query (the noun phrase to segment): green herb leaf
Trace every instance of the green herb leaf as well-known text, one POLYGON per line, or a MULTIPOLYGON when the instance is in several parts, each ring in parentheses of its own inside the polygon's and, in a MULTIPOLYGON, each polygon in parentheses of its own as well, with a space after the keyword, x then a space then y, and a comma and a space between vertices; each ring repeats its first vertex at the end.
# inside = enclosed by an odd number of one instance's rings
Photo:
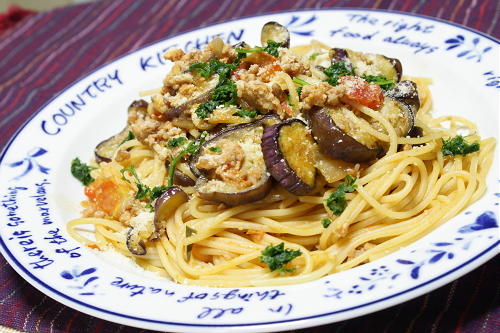
POLYGON ((269 40, 266 47, 256 47, 248 49, 236 49, 236 50, 238 54, 242 54, 260 52, 266 52, 271 55, 275 57, 279 57, 279 53, 278 48, 282 46, 282 43, 275 42, 271 40, 269 40))
POLYGON ((451 156, 460 155, 464 156, 470 153, 472 153, 480 150, 480 145, 478 141, 476 141, 470 144, 460 135, 454 137, 446 140, 442 139, 443 144, 441 149, 444 156, 451 156))
POLYGON ((90 175, 90 172, 97 168, 90 166, 86 165, 86 164, 81 162, 78 157, 74 159, 73 159, 71 163, 71 174, 77 179, 84 185, 87 186, 92 183, 95 179, 90 175))
MULTIPOLYGON (((134 199, 142 200, 146 200, 150 203, 163 194, 169 187, 163 185, 161 186, 156 186, 152 188, 142 183, 137 174, 135 167, 131 166, 131 167, 121 169, 120 172, 122 175, 122 179, 130 183, 130 181, 125 178, 125 172, 130 172, 134 177, 136 182, 137 192, 134 199)), ((148 205, 153 207, 150 204, 148 205)))
POLYGON ((184 137, 180 136, 172 139, 167 142, 167 146, 170 147, 176 147, 184 145, 187 141, 188 140, 184 137))
POLYGON ((203 77, 207 78, 216 73, 222 76, 226 77, 230 74, 231 70, 233 70, 237 67, 233 64, 227 64, 215 59, 212 59, 208 62, 198 62, 190 65, 189 68, 190 71, 196 71, 203 77))
POLYGON ((211 100, 200 104, 195 111, 196 115, 201 119, 205 119, 210 114, 214 111, 217 106, 222 105, 227 106, 236 104, 237 98, 237 88, 235 83, 229 79, 225 78, 220 78, 219 81, 211 95, 211 100))
POLYGON ((394 81, 392 80, 387 79, 385 76, 381 75, 374 76, 372 75, 363 75, 362 78, 368 82, 374 83, 380 86, 385 91, 390 89, 394 87, 395 85, 394 81))
POLYGON ((357 189, 357 185, 355 185, 356 178, 354 178, 349 175, 348 174, 345 178, 346 183, 340 184, 339 186, 326 200, 327 207, 331 210, 334 215, 339 216, 346 209, 347 203, 345 196, 346 193, 352 193, 357 189))
POLYGON ((233 115, 237 115, 244 118, 254 118, 259 114, 255 111, 251 110, 240 109, 233 115))
POLYGON ((319 57, 320 53, 314 53, 309 56, 309 60, 315 60, 318 55, 319 57))
POLYGON ((135 136, 133 132, 132 131, 128 131, 128 135, 127 136, 119 145, 121 145, 126 142, 131 140, 135 139, 135 136))
POLYGON ((301 86, 296 88, 297 92, 297 93, 299 97, 299 99, 302 91, 302 89, 304 87, 301 86))
POLYGON ((209 149, 211 152, 220 153, 222 152, 222 149, 219 147, 210 147, 209 149))
POLYGON ((354 70, 352 69, 348 69, 346 63, 341 61, 337 62, 335 62, 329 67, 323 71, 328 77, 326 81, 327 82, 331 85, 334 86, 338 85, 338 81, 341 76, 350 75, 354 75, 354 70))
POLYGON ((328 226, 333 222, 329 219, 325 218, 321 220, 321 222, 324 228, 328 228, 328 226))
POLYGON ((292 260, 302 254, 300 250, 293 250, 284 248, 284 244, 283 242, 275 246, 270 245, 265 248, 262 252, 262 256, 259 257, 260 261, 268 265, 271 271, 278 270, 281 272, 293 272, 296 270, 283 267, 292 260))
POLYGON ((197 153, 205 141, 205 139, 208 134, 207 132, 203 132, 199 137, 198 141, 190 141, 187 147, 177 155, 170 160, 168 174, 168 187, 173 186, 175 169, 178 163, 185 155, 189 154, 193 155, 193 154, 197 153))

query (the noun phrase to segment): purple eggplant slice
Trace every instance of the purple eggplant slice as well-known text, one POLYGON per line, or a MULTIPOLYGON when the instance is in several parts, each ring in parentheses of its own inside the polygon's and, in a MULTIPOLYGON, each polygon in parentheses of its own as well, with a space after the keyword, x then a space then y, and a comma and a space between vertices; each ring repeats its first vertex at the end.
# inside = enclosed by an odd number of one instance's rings
POLYGON ((271 188, 271 179, 267 171, 261 148, 262 136, 266 121, 270 122, 269 118, 263 118, 253 122, 230 127, 224 130, 211 139, 205 142, 196 155, 192 157, 190 165, 192 172, 199 177, 196 183, 195 188, 200 197, 210 201, 221 202, 229 206, 243 204, 259 200, 266 196, 271 188))
POLYGON ((263 27, 261 31, 261 42, 262 46, 267 46, 268 41, 273 41, 281 44, 282 47, 288 48, 290 44, 290 34, 287 28, 276 22, 273 21, 266 23, 263 27))
POLYGON ((174 213, 179 206, 188 201, 188 196, 180 187, 176 186, 172 186, 165 191, 156 201, 154 207, 155 214, 154 215, 154 224, 155 230, 151 238, 154 239, 158 238, 161 234, 165 232, 166 224, 167 219, 174 213))
POLYGON ((395 87, 389 90, 385 94, 385 96, 393 99, 399 102, 405 104, 409 109, 410 107, 411 112, 415 115, 420 107, 420 102, 417 87, 413 81, 405 80, 404 81, 398 82, 395 87))
POLYGON ((118 148, 122 143, 126 141, 134 138, 133 131, 127 126, 119 133, 101 142, 95 147, 94 152, 95 158, 97 163, 106 162, 111 162, 113 156, 118 148))
POLYGON ((169 121, 176 118, 180 117, 183 113, 190 109, 194 105, 203 103, 211 99, 211 95, 214 89, 212 88, 202 93, 190 100, 178 106, 168 110, 161 115, 160 120, 165 121, 169 121))
POLYGON ((372 75, 374 76, 381 75, 390 80, 395 82, 399 82, 402 76, 402 67, 400 61, 395 58, 390 58, 379 54, 375 54, 358 52, 347 49, 334 48, 330 50, 330 56, 332 63, 337 62, 344 62, 348 70, 353 70, 356 76, 372 75))
POLYGON ((266 128, 262 140, 262 149, 267 168, 275 180, 282 186, 290 192, 297 195, 305 195, 309 193, 313 190, 315 184, 316 170, 312 157, 314 142, 305 123, 297 119, 291 119, 281 123, 266 128))
POLYGON ((340 159, 344 161, 355 163, 367 162, 376 158, 382 153, 381 149, 376 142, 370 147, 360 142, 355 138, 347 133, 337 125, 332 116, 336 117, 338 122, 343 122, 342 113, 337 110, 333 110, 322 108, 318 108, 308 111, 306 114, 313 136, 318 144, 320 151, 331 158, 340 159))
POLYGON ((141 238, 137 229, 135 228, 130 228, 128 231, 126 239, 126 244, 128 249, 132 254, 137 255, 145 255, 147 251, 144 242, 141 238))

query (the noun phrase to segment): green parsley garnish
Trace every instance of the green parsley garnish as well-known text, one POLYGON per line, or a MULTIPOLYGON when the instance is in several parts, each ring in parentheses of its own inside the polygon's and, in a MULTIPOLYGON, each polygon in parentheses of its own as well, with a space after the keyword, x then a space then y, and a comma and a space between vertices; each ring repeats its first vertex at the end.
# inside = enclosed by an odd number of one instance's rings
POLYGON ((227 64, 215 59, 212 59, 208 62, 200 62, 194 63, 189 66, 189 71, 196 71, 203 77, 207 78, 214 74, 218 74, 226 77, 230 74, 231 70, 237 69, 234 64, 227 64))
POLYGON ((328 226, 333 222, 329 219, 325 218, 321 220, 321 222, 324 228, 328 228, 328 226))
POLYGON ((282 43, 275 42, 271 40, 270 39, 267 43, 266 47, 256 47, 248 49, 239 48, 237 49, 236 50, 238 54, 243 54, 259 52, 266 52, 271 55, 275 57, 279 57, 279 53, 278 48, 282 46, 282 43))
POLYGON ((237 98, 237 88, 235 83, 224 75, 219 74, 219 81, 211 95, 211 100, 200 104, 195 111, 196 115, 201 119, 204 119, 210 114, 214 111, 217 106, 222 105, 227 106, 236 104, 237 98))
POLYGON ((320 53, 316 53, 316 52, 314 53, 309 56, 309 60, 315 60, 318 55, 319 57, 320 53))
POLYGON ((135 167, 131 166, 133 167, 123 168, 119 171, 122 175, 122 179, 130 183, 128 179, 125 178, 125 172, 130 172, 136 180, 137 191, 135 199, 148 201, 149 204, 156 199, 162 195, 169 187, 163 185, 161 186, 156 186, 152 188, 142 183, 137 174, 135 167))
POLYGON ((222 151, 223 150, 219 147, 211 147, 210 146, 209 151, 217 153, 221 153, 222 151))
POLYGON ((135 139, 135 136, 133 132, 132 131, 128 131, 128 135, 127 136, 119 145, 121 145, 126 142, 131 140, 135 139))
POLYGON ((300 250, 293 250, 284 248, 284 244, 283 242, 275 246, 270 245, 265 248, 262 252, 262 256, 259 257, 260 261, 268 265, 271 271, 277 270, 284 273, 288 272, 289 273, 294 272, 296 268, 285 268, 284 266, 292 260, 302 254, 300 250))
POLYGON ((180 136, 172 139, 167 142, 167 146, 170 147, 176 147, 184 145, 187 141, 188 140, 184 137, 180 136))
POLYGON ((255 118, 258 114, 256 111, 243 109, 239 109, 234 115, 236 115, 245 118, 255 118))
POLYGON ((205 139, 208 134, 207 132, 203 132, 197 141, 190 141, 186 148, 177 155, 170 160, 168 174, 168 184, 167 188, 173 186, 174 180, 174 175, 177 163, 186 155, 189 154, 193 155, 199 150, 205 141, 205 139))
POLYGON ((470 144, 460 135, 454 137, 446 140, 442 139, 443 144, 441 149, 444 156, 451 156, 460 155, 464 156, 467 154, 475 152, 480 150, 480 145, 478 141, 476 141, 470 144))
POLYGON ((89 173, 93 170, 97 168, 95 167, 89 166, 84 163, 81 162, 78 157, 74 159, 73 159, 71 163, 71 174, 77 179, 84 185, 86 186, 90 184, 95 180, 89 173))
POLYGON ((346 193, 351 193, 355 191, 358 186, 354 184, 357 178, 354 178, 349 175, 348 174, 345 178, 346 183, 340 184, 339 186, 326 200, 327 207, 331 210, 334 215, 339 216, 345 209, 347 204, 345 196, 346 193))
POLYGON ((355 75, 353 69, 348 69, 346 63, 341 61, 337 62, 335 62, 329 67, 323 71, 328 77, 326 80, 330 85, 334 86, 338 85, 338 81, 341 76, 351 75, 355 75))
POLYGON ((374 83, 380 86, 385 91, 390 89, 394 87, 395 85, 394 81, 388 79, 384 76, 380 75, 375 76, 371 75, 363 75, 362 78, 368 82, 374 83))

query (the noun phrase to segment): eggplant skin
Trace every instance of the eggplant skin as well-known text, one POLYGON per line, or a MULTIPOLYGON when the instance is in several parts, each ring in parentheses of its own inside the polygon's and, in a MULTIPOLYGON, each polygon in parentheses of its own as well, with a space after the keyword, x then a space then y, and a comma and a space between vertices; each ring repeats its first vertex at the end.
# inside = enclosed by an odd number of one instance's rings
POLYGON ((298 119, 291 119, 282 123, 273 125, 265 129, 261 144, 266 166, 272 176, 279 184, 290 192, 296 195, 305 195, 310 193, 314 188, 314 184, 312 186, 303 181, 299 176, 289 165, 286 158, 280 148, 279 140, 280 134, 280 130, 285 126, 289 126, 297 122, 306 127, 305 123, 298 119))
POLYGON ((313 136, 318 144, 321 152, 333 158, 340 159, 347 162, 358 163, 367 162, 375 159, 383 153, 382 148, 370 148, 360 143, 337 126, 326 110, 318 108, 308 111, 306 114, 313 136))
POLYGON ((385 94, 385 96, 397 100, 398 102, 403 103, 408 106, 413 114, 414 116, 419 111, 420 105, 419 97, 417 87, 415 82, 409 80, 405 80, 397 83, 395 87, 389 90, 385 94))
POLYGON ((272 180, 268 175, 264 175, 264 181, 249 189, 245 191, 239 192, 228 192, 230 193, 214 191, 210 192, 205 192, 199 189, 208 182, 208 178, 202 177, 198 178, 195 187, 200 197, 206 200, 211 201, 223 203, 229 206, 233 206, 245 204, 260 200, 264 198, 270 191, 272 186, 272 180))
POLYGON ((265 24, 262 28, 261 33, 261 42, 262 46, 266 46, 269 40, 282 44, 282 47, 288 48, 290 44, 290 33, 286 27, 274 21, 270 21, 265 24))
POLYGON ((128 249, 132 254, 137 255, 145 255, 147 252, 145 245, 143 241, 140 237, 136 229, 131 227, 128 231, 126 239, 126 244, 128 249))
POLYGON ((211 99, 211 96, 214 89, 209 89, 209 90, 186 102, 182 104, 167 111, 160 116, 160 121, 169 121, 180 116, 184 112, 196 104, 200 104, 205 102, 211 99))
POLYGON ((264 128, 277 122, 277 118, 273 117, 264 117, 253 122, 229 127, 219 133, 209 140, 205 142, 196 155, 192 156, 190 163, 190 167, 192 171, 198 178, 196 182, 195 189, 199 196, 205 200, 224 203, 229 206, 233 206, 253 202, 263 198, 270 192, 272 185, 272 180, 269 174, 265 168, 265 162, 261 161, 264 169, 262 173, 262 177, 253 186, 232 192, 227 192, 223 190, 217 190, 211 189, 207 182, 211 181, 210 175, 196 167, 200 157, 212 146, 219 140, 227 138, 241 131, 251 130, 259 127, 264 128))
POLYGON ((153 240, 157 239, 161 234, 165 232, 166 225, 165 224, 166 220, 170 217, 181 204, 188 201, 188 196, 180 187, 176 186, 172 186, 165 191, 155 202, 154 209, 155 213, 154 218, 154 224, 155 230, 150 239, 153 240))

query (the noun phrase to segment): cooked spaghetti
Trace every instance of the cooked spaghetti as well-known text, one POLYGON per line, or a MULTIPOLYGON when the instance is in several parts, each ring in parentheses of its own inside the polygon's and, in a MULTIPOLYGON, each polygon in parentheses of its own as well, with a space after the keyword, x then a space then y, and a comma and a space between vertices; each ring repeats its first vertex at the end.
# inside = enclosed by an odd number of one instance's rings
POLYGON ((398 60, 344 49, 332 49, 316 41, 306 46, 289 48, 285 28, 271 23, 282 34, 254 48, 244 45, 232 47, 215 38, 204 50, 185 54, 180 50, 170 50, 165 57, 175 62, 161 89, 154 91, 150 102, 135 101, 129 109, 129 120, 123 132, 97 145, 95 161, 88 166, 75 159, 71 170, 86 186, 83 216, 67 223, 70 235, 87 246, 101 250, 115 249, 147 270, 154 271, 179 283, 222 287, 280 285, 306 282, 380 258, 413 242, 456 215, 484 194, 486 175, 493 159, 494 138, 481 139, 474 123, 456 116, 433 118, 430 79, 401 77, 401 65, 398 60), (86 237, 81 225, 93 225, 93 237, 86 237))

